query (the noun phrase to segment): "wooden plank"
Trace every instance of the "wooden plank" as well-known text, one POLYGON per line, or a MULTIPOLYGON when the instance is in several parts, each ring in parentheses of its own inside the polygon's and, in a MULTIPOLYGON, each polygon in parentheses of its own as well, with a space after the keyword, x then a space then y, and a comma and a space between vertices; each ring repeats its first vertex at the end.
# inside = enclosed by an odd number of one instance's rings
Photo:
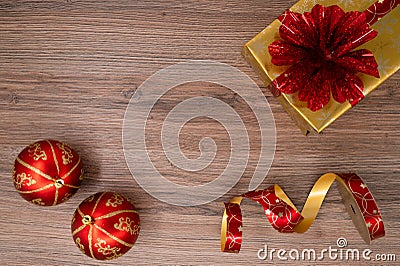
MULTIPOLYGON (((274 249, 309 248, 321 249, 334 246, 339 236, 346 237, 351 248, 370 249, 375 253, 399 253, 399 225, 398 213, 400 196, 397 190, 400 165, 400 96, 396 92, 400 82, 400 74, 396 74, 355 108, 343 116, 322 134, 304 137, 240 55, 241 45, 265 27, 295 1, 152 1, 67 1, 1 1, 0 6, 0 189, 1 206, 0 235, 1 265, 102 265, 80 253, 70 236, 70 220, 75 209, 82 200, 93 193, 111 190, 125 194, 133 199, 141 215, 142 229, 139 238, 131 252, 107 265, 134 264, 197 264, 230 265, 265 263, 257 258, 257 252, 265 244, 274 249), (247 190, 259 154, 260 137, 256 120, 245 103, 226 88, 208 83, 191 83, 177 87, 169 93, 155 106, 147 130, 149 154, 159 170, 169 179, 179 184, 194 185, 209 182, 218 176, 226 165, 230 150, 229 138, 224 128, 211 119, 197 118, 182 129, 181 148, 188 157, 195 158, 199 155, 198 141, 204 136, 212 137, 217 142, 218 150, 214 163, 208 168, 198 173, 189 173, 172 166, 163 155, 160 140, 161 124, 167 113, 179 102, 190 97, 206 95, 228 102, 243 118, 249 131, 251 150, 250 159, 243 178, 229 193, 214 202, 198 207, 179 207, 160 202, 141 189, 130 174, 125 162, 121 138, 124 113, 130 98, 138 86, 152 74, 163 68, 190 59, 209 59, 227 63, 238 68, 253 78, 266 94, 275 118, 277 133, 277 144, 274 162, 263 187, 279 182, 300 209, 312 185, 321 174, 330 171, 355 171, 365 179, 379 204, 386 224, 387 236, 374 242, 371 246, 364 244, 345 211, 336 188, 330 191, 315 223, 305 235, 289 235, 276 233, 267 222, 260 207, 252 203, 244 204, 245 228, 243 249, 239 255, 221 253, 219 249, 219 233, 224 201, 247 190), (86 177, 82 187, 72 199, 56 207, 40 208, 26 202, 17 194, 11 181, 11 170, 14 158, 27 144, 42 138, 61 139, 78 149, 85 165, 86 177)), ((325 260, 317 264, 329 264, 333 261, 325 260)), ((293 264, 279 260, 279 264, 293 264)))

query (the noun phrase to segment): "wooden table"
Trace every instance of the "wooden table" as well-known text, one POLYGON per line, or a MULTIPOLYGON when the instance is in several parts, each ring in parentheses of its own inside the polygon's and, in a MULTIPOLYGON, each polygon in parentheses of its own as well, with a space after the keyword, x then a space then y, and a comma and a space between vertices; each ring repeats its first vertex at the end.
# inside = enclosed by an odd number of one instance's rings
MULTIPOLYGON (((99 265, 103 264, 81 254, 71 238, 70 227, 71 216, 80 202, 93 193, 110 190, 122 193, 132 198, 140 212, 142 228, 138 241, 128 254, 105 265, 181 264, 199 264, 228 265, 268 263, 257 258, 257 251, 266 245, 274 249, 310 248, 321 249, 336 246, 336 239, 341 236, 347 239, 350 248, 370 249, 375 253, 393 253, 399 255, 400 221, 398 217, 400 197, 398 191, 400 170, 400 97, 398 93, 400 74, 396 74, 355 108, 347 113, 320 135, 304 136, 241 56, 241 46, 296 1, 127 1, 92 1, 59 0, 55 1, 0 1, 0 189, 1 206, 0 235, 1 265, 99 265), (205 95, 227 101, 240 114, 245 116, 251 139, 251 156, 243 178, 231 191, 216 201, 197 207, 179 207, 163 203, 146 193, 133 179, 125 162, 121 136, 124 113, 130 99, 139 85, 158 70, 191 59, 207 59, 219 61, 236 67, 254 79, 266 95, 275 118, 277 133, 276 155, 263 187, 279 182, 300 210, 313 184, 319 176, 329 171, 356 172, 365 179, 379 204, 385 222, 387 236, 368 245, 363 242, 345 210, 335 185, 329 192, 315 223, 306 234, 279 234, 267 222, 260 206, 249 202, 244 204, 244 244, 240 254, 220 253, 219 233, 224 201, 247 190, 259 153, 259 138, 256 121, 243 101, 234 98, 233 92, 223 87, 203 82, 181 85, 164 96, 154 109, 152 119, 147 129, 149 133, 148 147, 154 163, 165 176, 176 183, 194 185, 211 181, 224 169, 230 149, 228 136, 221 125, 209 119, 199 118, 187 124, 181 131, 181 147, 187 156, 195 158, 199 155, 198 141, 205 136, 212 137, 219 147, 213 166, 199 173, 188 173, 171 165, 162 155, 159 137, 162 122, 166 115, 178 102, 191 97, 205 95), (11 170, 15 157, 27 145, 36 140, 45 138, 61 139, 73 146, 82 156, 86 173, 83 186, 71 200, 58 206, 44 208, 27 203, 16 192, 11 181, 11 170)), ((338 264, 327 259, 317 264, 338 264)), ((278 264, 293 263, 274 260, 278 264)), ((298 262, 305 265, 311 262, 298 262)))

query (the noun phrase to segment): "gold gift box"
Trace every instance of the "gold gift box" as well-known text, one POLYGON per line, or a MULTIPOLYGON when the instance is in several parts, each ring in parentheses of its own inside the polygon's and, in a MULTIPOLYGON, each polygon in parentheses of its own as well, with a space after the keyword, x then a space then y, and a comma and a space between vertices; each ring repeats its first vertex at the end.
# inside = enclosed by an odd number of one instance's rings
MULTIPOLYGON (((363 93, 365 97, 400 68, 400 5, 372 26, 378 33, 378 37, 355 49, 360 49, 365 48, 372 51, 379 66, 379 71, 381 78, 377 78, 359 73, 359 76, 362 80, 364 84, 364 89, 363 93)), ((307 102, 298 101, 296 93, 291 95, 282 93, 277 98, 292 118, 298 125, 302 131, 306 136, 312 129, 319 133, 332 123, 352 107, 348 101, 342 104, 337 102, 332 98, 326 106, 318 111, 314 112, 307 108, 307 102)), ((281 22, 277 19, 247 43, 243 46, 243 55, 267 86, 275 79, 286 70, 290 66, 276 66, 271 63, 271 57, 268 51, 268 46, 274 41, 280 38, 279 33, 279 29, 281 22)), ((289 9, 301 13, 310 11, 315 4, 320 4, 326 6, 334 5, 336 4, 346 11, 354 10, 363 11, 376 2, 376 0, 349 1, 343 0, 334 1, 328 0, 301 0, 289 9)))

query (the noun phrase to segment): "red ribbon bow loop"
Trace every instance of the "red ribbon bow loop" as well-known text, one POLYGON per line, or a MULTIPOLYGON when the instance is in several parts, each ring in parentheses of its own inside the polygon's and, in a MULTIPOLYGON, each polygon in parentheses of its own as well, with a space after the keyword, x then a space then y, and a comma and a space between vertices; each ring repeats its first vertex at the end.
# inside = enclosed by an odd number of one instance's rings
POLYGON ((348 100, 353 106, 364 97, 363 93, 364 87, 362 80, 357 76, 358 72, 379 78, 378 65, 371 50, 363 49, 354 51, 354 49, 376 37, 378 33, 368 25, 366 13, 357 11, 344 12, 338 5, 326 7, 317 4, 311 11, 301 14, 288 10, 278 18, 282 23, 279 30, 282 40, 278 40, 269 45, 269 51, 272 57, 272 63, 278 66, 290 65, 289 69, 272 82, 280 92, 288 94, 298 93, 299 100, 308 102, 308 108, 314 111, 321 109, 329 102, 332 95, 335 100, 341 104, 348 100))

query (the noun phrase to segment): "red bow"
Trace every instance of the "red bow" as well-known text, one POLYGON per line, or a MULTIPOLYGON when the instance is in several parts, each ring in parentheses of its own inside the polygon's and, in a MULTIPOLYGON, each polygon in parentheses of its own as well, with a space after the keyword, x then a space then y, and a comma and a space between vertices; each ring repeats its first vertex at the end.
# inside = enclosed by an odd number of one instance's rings
POLYGON ((282 23, 279 29, 280 36, 284 40, 278 40, 269 45, 269 51, 272 57, 272 63, 279 66, 290 65, 292 66, 272 82, 281 93, 292 94, 298 92, 298 100, 308 102, 308 108, 314 111, 321 109, 330 101, 331 93, 336 102, 343 103, 348 100, 353 106, 364 97, 363 93, 364 87, 363 82, 356 74, 360 72, 379 78, 378 65, 371 51, 364 49, 353 51, 354 49, 376 37, 378 33, 368 26, 365 13, 356 11, 345 12, 337 5, 326 7, 317 4, 311 11, 301 14, 287 10, 279 19, 282 23))

